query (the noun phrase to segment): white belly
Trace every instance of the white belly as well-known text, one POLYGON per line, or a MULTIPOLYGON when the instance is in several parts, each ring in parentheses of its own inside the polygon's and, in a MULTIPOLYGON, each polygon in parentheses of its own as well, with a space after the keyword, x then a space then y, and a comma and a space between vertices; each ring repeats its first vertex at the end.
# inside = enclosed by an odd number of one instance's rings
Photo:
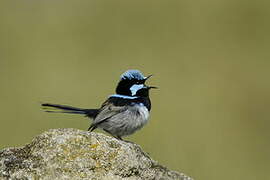
POLYGON ((142 122, 143 124, 147 123, 149 116, 149 112, 147 108, 141 103, 140 105, 136 105, 136 109, 137 107, 139 112, 140 113, 142 122))
POLYGON ((126 136, 132 134, 136 131, 140 129, 148 122, 149 116, 149 112, 147 108, 142 104, 138 104, 130 107, 125 111, 118 114, 109 119, 105 122, 101 124, 100 123, 100 127, 114 135, 119 136, 126 136))

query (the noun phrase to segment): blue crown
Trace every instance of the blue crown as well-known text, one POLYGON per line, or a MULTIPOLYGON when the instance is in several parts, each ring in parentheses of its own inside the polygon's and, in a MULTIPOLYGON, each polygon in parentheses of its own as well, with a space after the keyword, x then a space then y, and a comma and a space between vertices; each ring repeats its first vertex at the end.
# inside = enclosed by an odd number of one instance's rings
POLYGON ((131 79, 143 80, 147 78, 145 77, 144 76, 139 70, 129 70, 127 71, 121 75, 121 80, 128 79, 130 80, 131 79))

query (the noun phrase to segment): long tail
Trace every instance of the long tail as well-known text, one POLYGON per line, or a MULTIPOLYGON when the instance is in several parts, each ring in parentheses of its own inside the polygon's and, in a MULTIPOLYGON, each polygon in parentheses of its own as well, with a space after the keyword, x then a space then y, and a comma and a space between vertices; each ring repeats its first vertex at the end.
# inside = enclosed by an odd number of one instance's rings
POLYGON ((70 106, 54 104, 47 103, 43 103, 42 106, 45 111, 45 112, 56 113, 64 113, 79 114, 83 114, 91 118, 95 118, 97 115, 99 110, 97 109, 88 109, 78 108, 70 106))

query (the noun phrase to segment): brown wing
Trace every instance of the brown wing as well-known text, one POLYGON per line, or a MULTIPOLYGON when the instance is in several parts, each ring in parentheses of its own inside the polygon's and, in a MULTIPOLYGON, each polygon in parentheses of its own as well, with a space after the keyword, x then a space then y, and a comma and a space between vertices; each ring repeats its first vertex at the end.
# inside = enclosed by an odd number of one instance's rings
POLYGON ((108 119, 112 117, 117 114, 127 110, 128 106, 116 106, 112 104, 114 103, 109 102, 109 100, 108 100, 106 101, 102 104, 102 105, 98 114, 94 120, 93 123, 93 125, 95 125, 99 124, 108 119))

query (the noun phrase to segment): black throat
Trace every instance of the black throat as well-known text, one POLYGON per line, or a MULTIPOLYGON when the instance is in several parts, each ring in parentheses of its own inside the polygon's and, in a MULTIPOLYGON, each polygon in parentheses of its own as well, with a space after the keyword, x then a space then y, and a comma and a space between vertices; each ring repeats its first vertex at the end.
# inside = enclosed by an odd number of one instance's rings
POLYGON ((111 103, 115 106, 133 106, 137 104, 143 104, 148 110, 149 112, 151 109, 151 102, 149 97, 139 97, 132 99, 128 99, 117 97, 113 97, 113 96, 108 99, 110 103, 111 103))
POLYGON ((151 102, 149 96, 149 88, 145 87, 137 90, 136 94, 131 95, 133 94, 132 93, 130 89, 133 85, 142 85, 145 83, 145 79, 137 80, 139 79, 121 79, 118 84, 116 89, 116 93, 119 95, 128 96, 127 98, 123 97, 117 97, 111 96, 108 100, 116 106, 123 106, 128 105, 132 106, 138 104, 143 104, 150 112, 151 108, 151 102))
POLYGON ((145 83, 145 79, 140 80, 136 79, 124 79, 120 80, 117 86, 116 91, 117 94, 122 95, 132 96, 132 94, 130 90, 131 87, 136 84, 143 84, 145 83))

